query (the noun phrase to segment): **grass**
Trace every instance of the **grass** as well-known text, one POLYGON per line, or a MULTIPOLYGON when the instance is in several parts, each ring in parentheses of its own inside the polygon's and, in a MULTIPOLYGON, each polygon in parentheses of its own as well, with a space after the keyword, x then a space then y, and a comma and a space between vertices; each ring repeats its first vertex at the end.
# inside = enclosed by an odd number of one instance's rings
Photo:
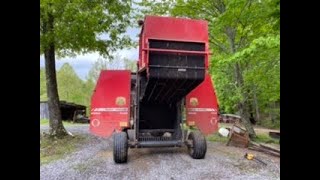
POLYGON ((262 134, 257 134, 257 137, 251 140, 258 143, 262 143, 275 144, 279 144, 279 140, 277 139, 271 138, 268 134, 264 133, 260 133, 262 134))
MULTIPOLYGON (((69 121, 63 121, 63 125, 65 126, 80 125, 87 124, 85 123, 73 123, 69 121)), ((49 125, 49 120, 47 119, 40 119, 40 125, 49 125)))
POLYGON ((227 137, 224 137, 218 134, 219 133, 215 133, 207 137, 207 140, 214 142, 221 142, 225 143, 229 140, 228 139, 227 137))
POLYGON ((49 120, 47 119, 40 119, 40 125, 49 125, 49 120))
MULTIPOLYGON (((277 139, 272 138, 267 134, 263 133, 261 134, 257 134, 257 138, 252 139, 252 141, 257 142, 255 143, 260 143, 275 144, 279 144, 279 140, 277 139)), ((226 143, 228 141, 228 137, 224 137, 218 134, 219 133, 215 133, 213 134, 208 136, 207 139, 208 140, 214 142, 219 142, 226 143)))
MULTIPOLYGON (((206 137, 206 138, 208 141, 217 142, 225 142, 225 144, 228 140, 228 138, 226 137, 222 137, 224 136, 219 135, 218 131, 217 133, 212 134, 206 137)), ((184 130, 189 130, 191 132, 198 131, 198 128, 196 127, 191 127, 189 128, 184 122, 183 127, 184 130)))
MULTIPOLYGON (((256 132, 257 137, 251 140, 257 143, 277 144, 279 144, 279 139, 275 139, 269 136, 267 132, 263 132, 257 131, 256 132)), ((228 141, 228 137, 225 137, 221 136, 218 132, 208 136, 207 138, 209 141, 218 142, 222 142, 224 143, 228 141)), ((219 128, 224 127, 224 128, 229 127, 233 126, 232 125, 220 123, 219 126, 219 128)))
POLYGON ((271 129, 275 129, 279 130, 280 128, 280 120, 275 120, 274 123, 270 120, 263 120, 261 121, 260 121, 258 125, 262 126, 263 127, 271 129))
POLYGON ((62 158, 66 155, 71 153, 75 151, 79 145, 84 143, 84 142, 88 140, 89 139, 85 136, 81 135, 77 135, 73 137, 72 136, 68 136, 62 139, 56 139, 52 138, 47 135, 41 135, 40 140, 40 164, 46 164, 51 162, 62 158))

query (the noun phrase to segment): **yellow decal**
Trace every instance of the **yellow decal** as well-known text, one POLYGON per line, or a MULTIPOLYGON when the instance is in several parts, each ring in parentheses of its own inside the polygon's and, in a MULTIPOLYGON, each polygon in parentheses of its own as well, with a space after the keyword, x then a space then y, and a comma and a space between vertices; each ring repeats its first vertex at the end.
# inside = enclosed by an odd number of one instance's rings
POLYGON ((195 122, 193 121, 188 121, 188 126, 194 126, 195 124, 195 122))
POLYGON ((199 105, 198 99, 193 97, 194 98, 190 98, 190 103, 192 106, 196 106, 199 105))
POLYGON ((124 106, 126 104, 126 100, 125 97, 117 97, 116 100, 116 105, 120 106, 124 106))
POLYGON ((120 127, 127 127, 128 125, 128 123, 126 122, 120 122, 120 127))

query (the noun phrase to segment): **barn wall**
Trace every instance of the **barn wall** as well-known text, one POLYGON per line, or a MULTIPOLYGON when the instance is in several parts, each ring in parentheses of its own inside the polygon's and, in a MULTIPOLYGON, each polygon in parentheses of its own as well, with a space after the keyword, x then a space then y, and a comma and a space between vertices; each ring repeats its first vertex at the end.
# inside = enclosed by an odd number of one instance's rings
MULTIPOLYGON (((64 102, 60 102, 60 104, 61 116, 62 120, 73 120, 74 111, 77 110, 86 110, 86 106, 82 107, 78 105, 68 103, 64 102)), ((49 112, 48 103, 46 102, 40 102, 40 119, 49 119, 49 112)))

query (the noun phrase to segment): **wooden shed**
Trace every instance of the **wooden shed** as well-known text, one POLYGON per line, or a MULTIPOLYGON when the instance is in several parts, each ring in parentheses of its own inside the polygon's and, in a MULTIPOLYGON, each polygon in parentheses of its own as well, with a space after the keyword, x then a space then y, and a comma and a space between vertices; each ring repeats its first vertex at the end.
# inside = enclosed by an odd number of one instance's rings
MULTIPOLYGON (((81 105, 69 102, 64 101, 60 101, 60 105, 62 120, 73 120, 73 117, 75 113, 75 111, 84 111, 84 115, 86 112, 86 106, 81 105)), ((40 119, 49 119, 49 113, 48 102, 46 101, 40 101, 40 119)))

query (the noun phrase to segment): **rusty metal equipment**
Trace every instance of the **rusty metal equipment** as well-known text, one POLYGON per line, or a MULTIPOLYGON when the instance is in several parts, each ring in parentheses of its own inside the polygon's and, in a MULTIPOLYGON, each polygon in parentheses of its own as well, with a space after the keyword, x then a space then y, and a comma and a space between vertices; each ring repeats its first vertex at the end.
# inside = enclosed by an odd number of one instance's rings
POLYGON ((219 122, 228 123, 235 123, 237 121, 241 121, 241 117, 237 115, 231 114, 220 114, 219 117, 219 122))
POLYGON ((139 58, 136 72, 132 73, 128 70, 107 70, 101 71, 91 100, 90 131, 95 135, 102 137, 109 137, 113 135, 114 146, 113 149, 115 163, 123 163, 127 161, 128 148, 167 147, 181 147, 186 145, 192 158, 201 159, 205 157, 207 147, 205 136, 218 130, 218 105, 212 79, 208 73, 209 59, 208 26, 206 21, 181 18, 146 16, 144 21, 139 21, 141 28, 139 44, 139 58), (191 131, 184 128, 183 123, 190 127, 195 127, 199 130, 191 131), (182 121, 185 112, 186 121, 182 121))
POLYGON ((275 132, 271 131, 270 133, 269 131, 269 136, 276 139, 280 139, 280 132, 275 132))
POLYGON ((237 147, 241 147, 246 148, 248 147, 250 142, 249 133, 243 128, 241 126, 239 122, 240 121, 236 121, 231 128, 229 135, 229 140, 228 138, 227 146, 232 145, 237 147))

